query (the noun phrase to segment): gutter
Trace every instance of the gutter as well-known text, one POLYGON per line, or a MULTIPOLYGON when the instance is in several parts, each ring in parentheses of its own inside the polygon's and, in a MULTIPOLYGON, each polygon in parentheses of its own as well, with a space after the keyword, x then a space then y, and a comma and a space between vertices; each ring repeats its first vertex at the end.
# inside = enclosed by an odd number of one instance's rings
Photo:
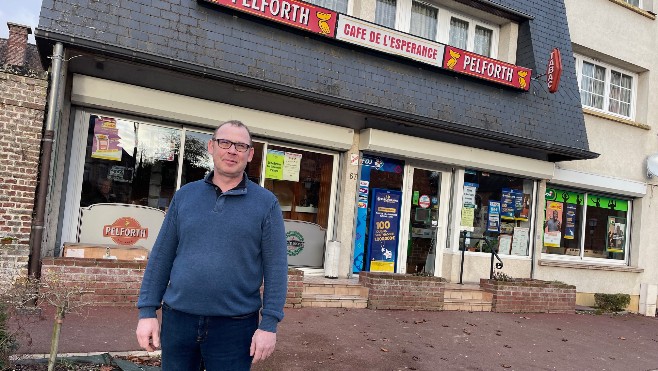
POLYGON ((58 42, 53 46, 52 61, 52 67, 50 72, 51 78, 48 96, 48 111, 42 138, 39 178, 37 180, 38 188, 37 192, 34 218, 32 222, 30 240, 30 253, 28 263, 28 276, 36 278, 40 278, 41 272, 41 249, 43 237, 44 224, 44 219, 49 183, 49 177, 54 137, 54 129, 59 110, 58 104, 61 79, 63 72, 62 65, 64 50, 62 42, 58 42))

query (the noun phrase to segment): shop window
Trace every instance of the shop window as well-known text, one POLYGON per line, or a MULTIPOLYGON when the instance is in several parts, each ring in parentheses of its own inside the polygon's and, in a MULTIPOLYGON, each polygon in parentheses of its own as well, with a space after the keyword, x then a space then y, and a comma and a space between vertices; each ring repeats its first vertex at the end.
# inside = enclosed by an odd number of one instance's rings
POLYGON ((625 261, 628 241, 627 236, 629 220, 629 209, 631 205, 629 200, 594 194, 554 188, 547 188, 543 244, 543 252, 549 254, 571 256, 578 258, 590 258, 605 259, 613 261, 625 261))
POLYGON ((464 246, 468 251, 481 252, 490 252, 491 247, 498 248, 498 255, 510 255, 529 256, 530 232, 534 186, 533 180, 481 171, 466 169, 464 175, 464 195, 462 200, 461 217, 461 230, 466 232, 464 246), (489 246, 484 240, 490 241, 489 246))
MULTIPOLYGON (((332 155, 280 146, 271 145, 267 147, 265 177, 264 186, 277 196, 285 219, 304 221, 315 223, 326 229, 328 225, 329 207, 330 203, 334 156, 332 155)), ((252 164, 259 164, 255 155, 252 164)), ((257 147, 255 152, 259 152, 257 147)))
POLYGON ((634 98, 636 90, 637 80, 637 75, 633 73, 580 55, 576 55, 576 65, 582 106, 599 111, 630 119, 634 118, 634 98))

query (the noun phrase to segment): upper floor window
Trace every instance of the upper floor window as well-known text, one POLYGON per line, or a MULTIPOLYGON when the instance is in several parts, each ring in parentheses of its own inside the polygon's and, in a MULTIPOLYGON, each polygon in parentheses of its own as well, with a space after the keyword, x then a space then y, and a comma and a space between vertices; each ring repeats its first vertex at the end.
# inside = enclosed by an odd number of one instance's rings
POLYGON ((376 23, 424 38, 436 41, 493 58, 497 57, 497 42, 499 27, 469 16, 457 13, 449 9, 433 6, 420 1, 410 0, 377 0, 377 5, 375 21, 376 23))
POLYGON ((634 117, 634 100, 637 82, 637 75, 631 72, 600 62, 582 56, 576 55, 576 61, 582 106, 631 119, 634 117))
POLYGON ((308 2, 315 5, 329 9, 341 13, 348 14, 348 0, 305 0, 308 2))
POLYGON ((629 4, 637 7, 641 7, 641 0, 622 0, 629 4))

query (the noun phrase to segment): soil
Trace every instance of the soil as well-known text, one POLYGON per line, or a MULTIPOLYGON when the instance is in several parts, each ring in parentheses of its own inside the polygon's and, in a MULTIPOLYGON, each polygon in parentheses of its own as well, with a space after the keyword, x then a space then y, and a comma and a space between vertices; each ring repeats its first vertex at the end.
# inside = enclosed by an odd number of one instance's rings
MULTIPOLYGON (((121 368, 113 365, 102 365, 77 362, 72 362, 65 360, 61 360, 55 366, 55 371, 121 371, 121 368)), ((117 358, 129 361, 137 365, 146 366, 160 367, 161 361, 159 357, 123 356, 113 356, 113 358, 117 358)), ((31 363, 27 364, 23 363, 13 365, 9 370, 14 371, 47 371, 47 363, 31 363)))

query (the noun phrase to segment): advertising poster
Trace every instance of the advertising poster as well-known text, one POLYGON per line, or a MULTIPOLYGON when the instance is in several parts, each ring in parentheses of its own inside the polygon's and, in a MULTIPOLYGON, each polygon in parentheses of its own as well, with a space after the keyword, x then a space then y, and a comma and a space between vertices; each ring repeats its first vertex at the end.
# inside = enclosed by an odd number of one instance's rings
POLYGON ((266 170, 265 177, 268 179, 283 180, 283 170, 285 159, 285 153, 282 151, 272 150, 268 150, 266 157, 266 170))
POLYGON ((606 249, 607 252, 618 253, 623 253, 625 245, 625 236, 626 220, 625 218, 609 216, 608 219, 608 227, 606 249))
POLYGON ((514 220, 515 216, 515 201, 511 189, 503 188, 501 194, 501 220, 514 220))
POLYGON ((515 227, 514 230, 510 254, 514 255, 525 256, 527 255, 527 251, 529 243, 529 228, 525 227, 515 227))
POLYGON ((461 214, 461 230, 472 230, 474 226, 472 225, 474 224, 475 208, 473 207, 462 207, 461 214))
POLYGON ((477 184, 465 182, 464 186, 463 207, 475 207, 476 203, 475 204, 475 199, 477 188, 477 184))
POLYGON ((97 117, 94 121, 94 135, 93 139, 91 157, 101 159, 116 161, 120 161, 122 156, 122 148, 120 145, 120 140, 119 131, 117 127, 115 119, 104 117, 97 117))
POLYGON ((528 220, 530 209, 530 194, 523 194, 522 197, 522 207, 519 218, 517 218, 517 220, 526 221, 528 220))
POLYGON ((563 209, 563 202, 547 201, 546 210, 546 214, 544 236, 544 246, 551 247, 560 247, 561 241, 561 233, 563 209))
POLYGON ((498 252, 504 254, 510 254, 512 242, 512 235, 505 234, 501 234, 500 236, 499 234, 499 239, 498 252))
POLYGON ((299 177, 302 154, 289 152, 285 152, 285 154, 282 172, 282 180, 297 182, 299 181, 299 177))
POLYGON ((564 239, 574 239, 575 228, 576 218, 576 205, 570 204, 566 204, 566 213, 565 230, 565 234, 564 239))
POLYGON ((487 228, 486 230, 492 232, 496 232, 496 233, 500 232, 500 201, 489 201, 488 211, 487 228))
POLYGON ((400 220, 401 191, 381 189, 372 189, 372 197, 371 202, 372 208, 372 212, 370 224, 368 261, 370 271, 391 272, 395 272, 395 262, 397 253, 399 224, 400 220))

